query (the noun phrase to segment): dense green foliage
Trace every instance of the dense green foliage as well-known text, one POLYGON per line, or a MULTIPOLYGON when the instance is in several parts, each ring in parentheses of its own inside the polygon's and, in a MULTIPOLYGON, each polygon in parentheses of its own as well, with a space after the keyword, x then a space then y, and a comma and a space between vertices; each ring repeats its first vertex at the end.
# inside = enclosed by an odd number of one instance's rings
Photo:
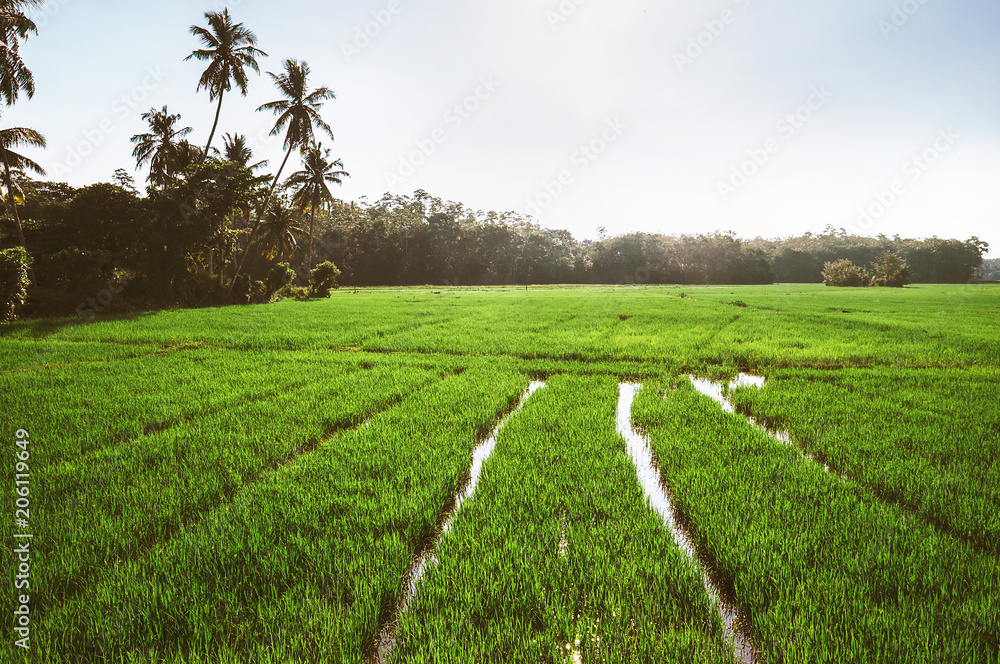
POLYGON ((341 274, 340 270, 331 262, 327 261, 320 264, 311 271, 309 282, 312 297, 330 297, 330 291, 339 288, 337 281, 337 277, 341 274))
POLYGON ((872 264, 872 272, 871 285, 885 287, 902 287, 911 283, 908 266, 899 255, 889 252, 885 252, 872 264))
POLYGON ((0 323, 13 319, 18 308, 22 306, 27 295, 27 288, 30 284, 29 273, 31 258, 23 248, 19 247, 0 252, 0 323))
POLYGON ((857 266, 847 259, 842 259, 824 264, 823 277, 824 282, 827 286, 848 287, 857 287, 872 286, 900 288, 910 283, 909 268, 900 256, 891 252, 884 252, 871 266, 871 273, 863 267, 857 266))
MULTIPOLYGON (((878 285, 937 282, 966 283, 974 280, 986 246, 974 238, 968 241, 870 239, 834 233, 775 241, 743 241, 729 234, 671 237, 660 235, 634 234, 592 242, 575 240, 568 232, 544 229, 518 214, 479 213, 419 192, 409 197, 387 197, 372 204, 334 203, 330 210, 308 207, 309 224, 314 226, 313 265, 330 260, 342 273, 338 282, 345 286, 435 284, 610 283, 742 284, 798 281, 820 283, 823 264, 848 259, 873 276, 878 285), (886 262, 886 256, 896 257, 906 265, 886 262)), ((254 201, 264 194, 264 177, 253 176, 248 166, 211 160, 192 167, 184 178, 140 198, 118 185, 102 184, 78 190, 28 181, 25 229, 29 250, 40 259, 27 313, 71 313, 111 282, 129 284, 112 308, 210 304, 224 300, 240 257, 246 253, 245 278, 237 277, 230 302, 266 302, 266 297, 251 292, 254 282, 267 282, 269 272, 277 263, 288 263, 305 278, 309 242, 298 212, 285 203, 272 205, 255 232, 251 232, 254 201), (101 259, 100 271, 83 273, 69 290, 54 288, 61 274, 49 258, 71 248, 101 259)))
POLYGON ((825 263, 823 273, 824 282, 827 286, 848 287, 861 287, 869 285, 871 277, 863 267, 857 266, 847 259, 843 259, 832 262, 825 263))

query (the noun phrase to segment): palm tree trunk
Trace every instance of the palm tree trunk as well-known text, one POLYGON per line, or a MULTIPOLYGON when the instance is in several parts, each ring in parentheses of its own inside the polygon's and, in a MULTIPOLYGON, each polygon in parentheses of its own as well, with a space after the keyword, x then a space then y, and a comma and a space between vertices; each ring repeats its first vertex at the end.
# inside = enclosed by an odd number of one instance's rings
POLYGON ((220 117, 224 91, 220 91, 218 104, 212 129, 201 160, 202 164, 207 158, 212 141, 216 132, 220 117))
POLYGON ((313 259, 314 225, 315 217, 315 210, 318 203, 317 199, 319 195, 314 195, 314 198, 312 202, 310 220, 310 237, 307 264, 307 269, 311 272, 313 267, 312 263, 313 259))
POLYGON ((294 146, 290 145, 279 170, 270 186, 261 208, 260 208, 247 245, 242 254, 232 281, 226 295, 227 301, 231 295, 233 288, 242 268, 250 249, 254 243, 254 236, 256 233, 271 197, 282 172, 286 165, 294 146))
MULTIPOLYGON (((26 251, 27 249, 22 226, 16 208, 16 204, 14 196, 13 185, 9 160, 6 150, 4 150, 3 156, 4 170, 4 174, 8 191, 8 197, 11 213, 16 225, 20 246, 26 251)), ((34 283, 35 279, 31 260, 29 260, 27 267, 28 278, 30 282, 34 283)))
POLYGON ((311 210, 310 219, 309 242, 305 264, 306 268, 305 273, 306 285, 308 285, 308 281, 312 268, 313 235, 315 213, 314 209, 311 210))
POLYGON ((10 210, 16 226, 20 246, 26 249, 26 244, 21 223, 17 212, 10 166, 8 156, 5 149, 3 156, 4 160, 4 169, 5 181, 8 192, 8 198, 10 210))

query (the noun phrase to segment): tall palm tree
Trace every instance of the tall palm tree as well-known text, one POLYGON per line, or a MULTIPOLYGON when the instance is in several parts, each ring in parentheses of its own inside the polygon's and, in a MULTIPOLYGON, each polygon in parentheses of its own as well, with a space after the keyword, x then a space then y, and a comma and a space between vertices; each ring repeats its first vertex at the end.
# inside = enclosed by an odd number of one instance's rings
POLYGON ((19 54, 19 42, 33 33, 37 34, 37 26, 24 13, 25 8, 41 6, 45 0, 0 0, 0 95, 7 105, 14 104, 22 89, 30 99, 35 91, 33 75, 24 63, 19 54))
POLYGON ((12 176, 13 168, 29 170, 43 176, 47 173, 41 166, 32 160, 14 151, 13 148, 24 146, 44 148, 46 144, 45 138, 35 130, 21 127, 0 130, 0 153, 4 167, 4 178, 7 191, 6 201, 10 213, 15 222, 20 246, 25 247, 25 240, 22 227, 17 213, 15 197, 15 187, 12 176))
MULTIPOLYGON (((303 151, 314 139, 317 126, 333 139, 332 130, 319 114, 324 102, 336 98, 335 92, 324 86, 310 92, 308 88, 308 77, 311 71, 307 63, 288 58, 283 64, 284 72, 280 75, 267 72, 284 98, 261 105, 257 110, 274 112, 279 117, 269 135, 276 136, 285 131, 284 147, 286 151, 285 157, 264 198, 260 209, 262 215, 267 209, 273 192, 294 148, 303 151)), ((248 244, 239 262, 228 294, 230 294, 254 240, 254 235, 260 223, 260 215, 251 233, 248 244)))
POLYGON ((272 258, 286 256, 290 258, 298 246, 296 235, 305 234, 304 230, 298 225, 299 219, 294 210, 283 205, 280 201, 276 201, 268 209, 263 218, 259 243, 266 256, 272 258))
POLYGON ((267 166, 269 160, 262 160, 252 164, 253 152, 247 143, 246 136, 242 134, 236 135, 232 135, 227 133, 224 137, 224 148, 222 154, 223 160, 234 162, 244 167, 254 171, 267 166))
POLYGON ((289 178, 286 184, 298 188, 291 201, 303 212, 310 210, 309 243, 306 259, 307 270, 312 268, 314 226, 316 211, 334 200, 328 184, 342 184, 342 179, 351 176, 346 171, 338 170, 343 168, 342 160, 338 159, 334 161, 329 161, 330 149, 322 149, 322 144, 314 142, 304 154, 303 159, 304 169, 294 173, 289 178))
POLYGON ((209 90, 210 100, 219 99, 214 121, 203 155, 208 154, 219 123, 224 93, 231 90, 234 83, 244 97, 248 94, 248 79, 246 68, 260 74, 256 57, 267 57, 266 53, 256 48, 257 38, 255 34, 244 27, 243 23, 233 24, 227 8, 220 12, 206 12, 205 17, 209 24, 208 28, 193 25, 190 29, 191 33, 200 39, 204 48, 193 51, 185 60, 195 59, 210 62, 199 81, 197 92, 203 88, 209 90))
POLYGON ((169 114, 165 105, 160 112, 153 108, 140 117, 149 123, 150 132, 133 136, 130 141, 136 145, 132 154, 137 161, 137 170, 148 162, 150 166, 150 172, 147 179, 154 187, 163 186, 170 183, 182 157, 188 150, 182 146, 182 140, 193 131, 190 127, 180 128, 175 127, 181 116, 169 114))
POLYGON ((293 149, 304 151, 315 139, 315 126, 322 130, 333 140, 332 130, 319 114, 324 101, 336 98, 334 92, 325 86, 309 92, 307 80, 311 70, 306 62, 299 62, 293 59, 287 59, 284 63, 285 72, 279 75, 268 72, 276 86, 285 98, 261 105, 257 111, 270 111, 279 116, 270 135, 275 136, 286 130, 284 144, 286 155, 270 187, 268 198, 276 185, 293 149))

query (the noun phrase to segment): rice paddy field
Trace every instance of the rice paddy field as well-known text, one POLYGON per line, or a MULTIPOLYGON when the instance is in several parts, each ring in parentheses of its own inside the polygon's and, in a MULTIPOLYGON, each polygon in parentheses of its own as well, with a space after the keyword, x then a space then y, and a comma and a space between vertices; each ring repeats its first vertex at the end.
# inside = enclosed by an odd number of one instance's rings
POLYGON ((0 326, 0 421, 7 450, 2 468, 10 513, 3 521, 6 616, 0 662, 411 663, 745 662, 1000 663, 1000 285, 916 286, 896 290, 779 285, 764 287, 627 287, 340 290, 330 300, 153 313, 93 320, 32 320, 0 326))

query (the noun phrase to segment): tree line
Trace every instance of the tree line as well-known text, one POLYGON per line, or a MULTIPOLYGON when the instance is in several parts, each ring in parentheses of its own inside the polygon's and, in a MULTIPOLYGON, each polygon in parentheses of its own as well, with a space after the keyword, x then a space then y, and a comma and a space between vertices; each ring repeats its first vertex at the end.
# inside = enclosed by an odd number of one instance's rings
MULTIPOLYGON (((325 208, 302 216, 286 205, 272 207, 238 277, 236 260, 242 229, 233 229, 228 221, 237 195, 252 195, 254 177, 240 177, 221 164, 199 170, 205 179, 186 184, 176 193, 140 197, 124 172, 117 173, 120 180, 76 189, 62 183, 21 180, 26 212, 25 233, 35 261, 29 311, 73 313, 99 290, 122 291, 108 309, 269 301, 290 282, 305 282, 316 262, 335 264, 341 285, 356 286, 562 284, 716 284, 823 283, 828 264, 845 261, 876 274, 891 256, 898 272, 905 264, 907 283, 966 283, 980 277, 987 245, 979 240, 876 238, 854 236, 833 228, 786 239, 741 239, 730 233, 672 235, 640 233, 580 241, 568 231, 545 229, 526 216, 511 212, 477 211, 423 192, 350 202, 334 200, 325 208), (183 193, 193 186, 213 187, 212 202, 185 219, 183 193)), ((296 198, 281 186, 275 195, 280 201, 296 198)), ((99 309, 91 302, 82 312, 99 309)))

